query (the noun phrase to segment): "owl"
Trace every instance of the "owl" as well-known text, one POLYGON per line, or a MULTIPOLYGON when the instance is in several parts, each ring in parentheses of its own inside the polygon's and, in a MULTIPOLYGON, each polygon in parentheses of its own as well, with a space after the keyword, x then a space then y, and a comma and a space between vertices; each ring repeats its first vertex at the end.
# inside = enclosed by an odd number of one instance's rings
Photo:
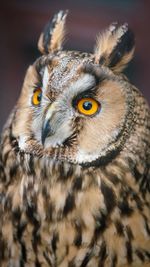
POLYGON ((38 47, 42 54, 28 69, 19 99, 4 127, 1 137, 0 160, 0 267, 139 267, 150 267, 150 110, 147 103, 138 89, 133 86, 122 72, 133 56, 134 50, 134 36, 127 24, 121 25, 114 23, 98 36, 93 54, 75 51, 61 50, 65 34, 65 22, 68 11, 60 11, 45 28, 40 37, 38 47))

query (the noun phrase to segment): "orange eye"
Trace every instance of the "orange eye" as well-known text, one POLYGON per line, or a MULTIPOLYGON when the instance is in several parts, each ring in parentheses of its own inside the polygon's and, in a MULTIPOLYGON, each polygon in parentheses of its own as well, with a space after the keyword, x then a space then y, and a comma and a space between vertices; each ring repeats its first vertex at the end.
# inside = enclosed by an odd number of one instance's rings
POLYGON ((92 98, 83 98, 79 100, 77 105, 78 111, 82 114, 89 116, 91 116, 97 113, 100 107, 100 105, 97 101, 92 98))
POLYGON ((42 97, 42 90, 39 88, 35 89, 35 90, 32 97, 32 101, 33 105, 39 105, 41 101, 42 97))

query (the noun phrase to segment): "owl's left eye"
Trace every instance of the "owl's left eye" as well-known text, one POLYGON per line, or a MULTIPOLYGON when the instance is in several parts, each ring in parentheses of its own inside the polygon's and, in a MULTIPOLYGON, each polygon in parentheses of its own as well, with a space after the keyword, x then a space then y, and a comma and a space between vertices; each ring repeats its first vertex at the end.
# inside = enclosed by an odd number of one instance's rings
POLYGON ((32 97, 32 101, 33 105, 37 106, 38 105, 40 104, 42 97, 42 92, 41 88, 36 88, 38 89, 35 89, 32 97))
POLYGON ((86 97, 88 98, 83 98, 79 100, 77 104, 77 108, 79 112, 79 113, 89 116, 95 115, 98 112, 100 108, 100 103, 95 100, 96 99, 90 98, 86 97))

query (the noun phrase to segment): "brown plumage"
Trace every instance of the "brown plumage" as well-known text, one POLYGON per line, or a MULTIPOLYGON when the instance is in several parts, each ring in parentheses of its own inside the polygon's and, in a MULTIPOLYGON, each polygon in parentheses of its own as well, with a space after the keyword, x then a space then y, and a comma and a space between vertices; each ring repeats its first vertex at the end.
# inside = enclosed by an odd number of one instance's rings
POLYGON ((90 54, 73 51, 61 51, 65 24, 66 12, 60 11, 54 18, 51 24, 49 23, 40 37, 39 48, 43 55, 28 69, 20 97, 5 126, 1 138, 0 161, 0 267, 143 267, 150 266, 150 150, 150 110, 139 90, 134 87, 121 72, 126 65, 132 58, 134 49, 134 37, 127 25, 120 26, 113 24, 98 38, 94 54, 90 54))

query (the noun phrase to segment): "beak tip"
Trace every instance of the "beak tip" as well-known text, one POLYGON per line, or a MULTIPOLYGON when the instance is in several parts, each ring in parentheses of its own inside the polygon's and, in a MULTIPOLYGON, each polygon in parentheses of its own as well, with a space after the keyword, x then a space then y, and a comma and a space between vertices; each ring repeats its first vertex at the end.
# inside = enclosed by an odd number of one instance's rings
POLYGON ((52 131, 50 125, 49 120, 45 122, 42 129, 42 133, 41 137, 42 145, 44 145, 45 141, 45 140, 48 136, 52 135, 52 131))
POLYGON ((45 142, 45 138, 42 133, 41 140, 43 147, 45 142))

